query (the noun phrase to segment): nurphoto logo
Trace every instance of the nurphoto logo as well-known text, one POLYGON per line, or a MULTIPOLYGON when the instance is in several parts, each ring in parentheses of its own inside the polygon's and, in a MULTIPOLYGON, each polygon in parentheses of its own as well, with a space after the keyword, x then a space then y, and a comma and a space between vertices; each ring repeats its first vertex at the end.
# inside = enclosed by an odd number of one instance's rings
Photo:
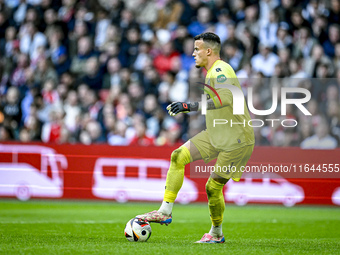
MULTIPOLYGON (((281 115, 286 116, 287 112, 286 108, 288 104, 295 105, 304 115, 308 116, 312 115, 303 104, 309 102, 311 98, 311 94, 310 91, 304 88, 280 88, 281 108, 281 115), (299 93, 305 97, 300 98, 287 98, 288 93, 299 93)), ((236 86, 229 84, 217 84, 214 88, 207 84, 198 82, 204 85, 203 91, 204 91, 208 94, 208 98, 212 99, 216 108, 223 104, 222 103, 221 99, 216 89, 221 88, 226 88, 232 93, 233 101, 233 115, 243 115, 245 106, 244 99, 244 95, 241 89, 236 86), (216 101, 215 96, 216 96, 219 102, 216 101)), ((279 88, 274 86, 271 91, 272 99, 272 104, 270 109, 264 110, 255 109, 252 96, 253 94, 253 88, 248 86, 247 93, 247 103, 250 112, 256 115, 267 116, 275 112, 278 106, 278 96, 279 88)), ((214 126, 224 124, 230 124, 230 126, 238 124, 247 125, 254 127, 261 127, 264 125, 264 121, 260 119, 253 119, 247 123, 245 121, 241 123, 233 123, 232 120, 220 119, 214 119, 214 126), (254 122, 258 122, 255 126, 254 122)), ((294 127, 298 124, 296 120, 292 119, 286 119, 282 120, 278 119, 265 119, 265 121, 271 122, 273 127, 275 121, 281 121, 281 125, 285 127, 294 127)), ((207 109, 207 96, 203 93, 201 96, 202 106, 201 111, 202 115, 206 115, 207 109)), ((217 76, 217 82, 220 83, 225 81, 228 79, 223 75, 217 76)))

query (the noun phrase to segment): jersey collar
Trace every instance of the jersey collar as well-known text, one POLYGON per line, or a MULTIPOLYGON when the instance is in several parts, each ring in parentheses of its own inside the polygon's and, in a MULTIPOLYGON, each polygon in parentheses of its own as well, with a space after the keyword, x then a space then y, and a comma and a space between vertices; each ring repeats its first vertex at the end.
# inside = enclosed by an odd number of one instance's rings
POLYGON ((216 60, 212 66, 207 72, 208 74, 212 69, 213 71, 213 67, 214 69, 215 65, 217 65, 217 63, 221 61, 221 59, 217 59, 219 60, 216 60))

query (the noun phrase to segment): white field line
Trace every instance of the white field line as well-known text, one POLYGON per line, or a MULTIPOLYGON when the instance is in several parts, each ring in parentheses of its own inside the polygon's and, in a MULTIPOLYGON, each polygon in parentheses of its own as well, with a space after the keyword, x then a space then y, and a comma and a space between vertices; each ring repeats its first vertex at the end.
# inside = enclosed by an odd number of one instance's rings
MULTIPOLYGON (((46 221, 40 220, 42 221, 0 221, 0 224, 52 224, 50 223, 57 224, 107 224, 122 223, 122 221, 121 220, 117 220, 97 221, 88 220, 82 221, 46 221)), ((197 221, 195 221, 189 220, 191 221, 185 220, 177 220, 176 223, 182 223, 180 224, 187 223, 193 223, 197 221)))

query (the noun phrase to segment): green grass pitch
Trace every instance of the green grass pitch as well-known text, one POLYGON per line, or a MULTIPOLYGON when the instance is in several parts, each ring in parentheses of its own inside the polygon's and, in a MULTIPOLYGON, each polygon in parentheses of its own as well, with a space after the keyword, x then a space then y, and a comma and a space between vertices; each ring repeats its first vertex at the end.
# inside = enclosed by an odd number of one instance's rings
POLYGON ((132 243, 126 240, 123 233, 126 222, 138 214, 159 208, 159 203, 136 203, 120 204, 112 202, 39 201, 21 202, 13 200, 0 200, 0 254, 168 254, 174 255, 179 254, 340 254, 340 209, 335 207, 303 207, 285 208, 281 206, 267 206, 249 205, 242 208, 227 204, 224 218, 223 229, 226 240, 225 244, 195 244, 194 241, 199 240, 203 234, 211 229, 207 204, 175 205, 173 213, 173 223, 167 227, 152 223, 152 235, 147 243, 132 243))

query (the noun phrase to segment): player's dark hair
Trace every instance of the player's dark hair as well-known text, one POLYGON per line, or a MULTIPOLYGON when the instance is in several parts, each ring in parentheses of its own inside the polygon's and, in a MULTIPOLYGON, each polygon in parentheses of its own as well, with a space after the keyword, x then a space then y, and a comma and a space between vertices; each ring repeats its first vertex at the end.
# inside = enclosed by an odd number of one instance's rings
POLYGON ((220 45, 221 45, 221 41, 218 35, 215 34, 211 32, 207 32, 200 34, 194 37, 195 42, 197 40, 203 39, 204 42, 212 43, 216 43, 220 45))

